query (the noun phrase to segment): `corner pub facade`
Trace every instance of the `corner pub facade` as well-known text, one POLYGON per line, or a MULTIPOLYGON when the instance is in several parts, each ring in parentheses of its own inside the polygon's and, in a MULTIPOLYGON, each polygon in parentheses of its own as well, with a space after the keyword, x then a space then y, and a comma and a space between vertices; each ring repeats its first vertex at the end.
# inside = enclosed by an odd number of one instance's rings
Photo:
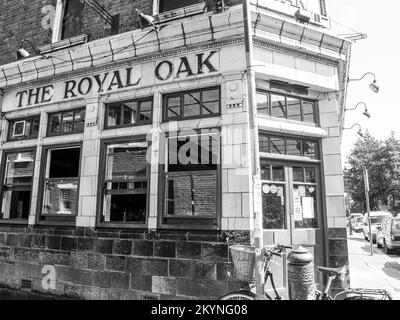
MULTIPOLYGON (((227 241, 251 244, 254 230, 252 171, 248 97, 249 93, 245 43, 246 39, 242 0, 226 1, 223 8, 211 1, 99 1, 101 5, 119 24, 112 27, 89 5, 92 1, 66 0, 1 3, 0 105, 1 109, 0 286, 82 299, 214 299, 241 286, 235 278, 227 241), (156 18, 159 30, 149 26, 139 27, 139 16, 134 9, 156 18), (16 60, 15 54, 22 39, 26 51, 40 53, 16 60)), ((250 0, 250 9, 259 148, 264 244, 301 244, 314 254, 315 264, 337 267, 348 265, 340 144, 344 113, 350 51, 350 42, 331 34, 324 0, 290 1, 250 0), (311 16, 309 23, 302 22, 296 12, 311 16)), ((274 270, 280 289, 288 287, 284 258, 274 270)))

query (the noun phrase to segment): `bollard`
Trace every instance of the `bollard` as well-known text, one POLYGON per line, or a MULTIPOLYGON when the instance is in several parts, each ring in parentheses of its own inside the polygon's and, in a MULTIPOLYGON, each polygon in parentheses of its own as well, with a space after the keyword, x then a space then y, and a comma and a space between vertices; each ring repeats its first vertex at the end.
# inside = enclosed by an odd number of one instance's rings
POLYGON ((288 254, 288 278, 289 300, 314 300, 314 290, 315 286, 314 281, 314 273, 313 256, 310 251, 301 246, 297 246, 288 254))

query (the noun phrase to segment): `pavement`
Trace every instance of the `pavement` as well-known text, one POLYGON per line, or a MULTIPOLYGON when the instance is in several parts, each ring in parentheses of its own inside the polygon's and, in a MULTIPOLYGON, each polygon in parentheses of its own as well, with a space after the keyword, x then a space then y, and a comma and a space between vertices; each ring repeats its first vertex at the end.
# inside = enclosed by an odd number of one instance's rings
POLYGON ((378 249, 374 243, 373 248, 373 254, 371 257, 369 242, 364 239, 362 233, 353 233, 352 235, 348 235, 348 243, 350 270, 350 287, 357 288, 384 289, 390 292, 394 300, 400 300, 400 251, 396 251, 389 255, 386 255, 382 249, 378 249))

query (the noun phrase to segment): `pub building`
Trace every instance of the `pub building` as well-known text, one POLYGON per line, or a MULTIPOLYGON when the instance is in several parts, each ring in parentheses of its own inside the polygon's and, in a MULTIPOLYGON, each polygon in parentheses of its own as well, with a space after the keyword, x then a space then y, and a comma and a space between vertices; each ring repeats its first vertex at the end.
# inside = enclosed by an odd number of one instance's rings
MULTIPOLYGON (((26 22, 24 33, 11 36, 16 45, 26 36, 23 46, 32 54, 16 61, 12 45, 3 48, 0 69, 1 107, 0 286, 84 299, 164 299, 215 298, 239 288, 226 241, 249 244, 253 241, 255 193, 253 185, 252 135, 257 134, 260 167, 263 241, 265 245, 278 243, 304 246, 314 254, 314 264, 336 267, 348 265, 343 181, 340 148, 351 43, 331 32, 324 0, 250 0, 251 38, 246 32, 242 1, 110 1, 48 0, 16 5, 7 4, 4 10, 16 12, 18 21, 23 21, 24 5, 36 16, 48 12, 53 14, 49 20, 26 22), (250 129, 250 95, 255 97, 257 131, 250 129), (250 45, 256 86, 249 86, 252 75, 248 70, 246 43, 250 45), (104 20, 93 8, 93 2, 101 3, 104 20), (119 23, 110 27, 104 15, 119 23), (151 15, 154 19, 153 25, 146 24, 151 15), (140 18, 135 9, 146 15, 140 18)), ((273 269, 279 289, 287 288, 286 261, 283 257, 273 269)), ((3 25, 13 24, 5 14, 3 25)))

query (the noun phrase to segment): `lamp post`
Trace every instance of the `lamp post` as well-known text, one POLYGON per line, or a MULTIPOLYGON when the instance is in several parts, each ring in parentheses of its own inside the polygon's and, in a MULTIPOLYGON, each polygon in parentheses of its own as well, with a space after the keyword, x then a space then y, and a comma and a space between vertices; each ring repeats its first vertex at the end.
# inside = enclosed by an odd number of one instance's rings
POLYGON ((363 171, 364 181, 365 191, 366 205, 369 229, 369 233, 370 249, 370 253, 372 257, 373 255, 373 243, 371 225, 370 213, 369 194, 369 181, 368 172, 365 166, 363 166, 363 171))
POLYGON ((360 127, 359 128, 359 129, 357 133, 362 139, 364 136, 364 134, 362 132, 362 128, 360 124, 357 123, 352 126, 353 127, 347 128, 343 128, 343 130, 350 130, 354 128, 356 126, 360 127))
POLYGON ((247 83, 247 100, 249 120, 249 125, 250 135, 249 135, 252 163, 253 214, 254 224, 254 229, 252 239, 256 254, 255 260, 256 268, 255 276, 256 284, 256 295, 258 299, 262 299, 264 296, 264 284, 263 257, 261 251, 263 247, 262 216, 261 193, 260 162, 259 156, 258 141, 257 109, 256 106, 256 89, 255 74, 253 56, 253 48, 252 27, 250 5, 249 0, 243 0, 244 33, 246 61, 247 83))

